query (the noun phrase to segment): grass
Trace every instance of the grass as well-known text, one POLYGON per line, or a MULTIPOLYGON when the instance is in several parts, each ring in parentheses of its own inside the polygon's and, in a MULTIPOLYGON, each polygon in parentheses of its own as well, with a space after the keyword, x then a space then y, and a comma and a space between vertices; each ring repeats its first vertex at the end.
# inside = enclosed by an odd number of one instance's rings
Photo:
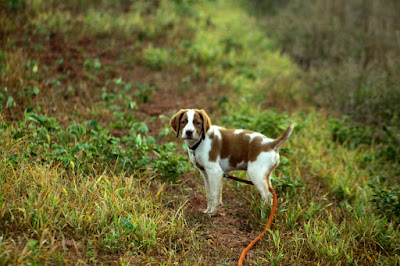
POLYGON ((400 234, 398 224, 398 189, 393 185, 399 174, 398 150, 392 128, 381 134, 348 118, 333 115, 326 110, 308 105, 303 93, 309 89, 300 77, 304 74, 288 57, 281 54, 276 40, 266 37, 256 17, 250 16, 246 3, 223 1, 135 1, 106 2, 86 1, 83 6, 75 0, 62 3, 3 1, 0 22, 0 221, 0 264, 68 264, 72 263, 107 264, 230 264, 236 261, 244 245, 260 232, 268 217, 270 208, 262 203, 256 190, 238 183, 228 182, 225 190, 228 201, 223 211, 228 212, 223 219, 202 217, 195 201, 204 197, 201 180, 192 178, 193 172, 168 128, 169 115, 184 105, 196 103, 207 109, 215 124, 258 131, 272 137, 278 136, 291 122, 297 126, 288 144, 281 149, 281 163, 272 178, 279 198, 278 209, 273 229, 246 258, 246 262, 255 265, 270 264, 379 264, 398 265, 400 261, 400 234), (223 234, 225 227, 234 231, 223 234), (233 218, 231 208, 237 208, 233 218))
POLYGON ((14 169, 10 166, 2 165, 2 176, 13 177, 2 181, 2 206, 1 210, 2 224, 2 231, 9 232, 1 237, 1 261, 6 264, 35 263, 46 261, 50 263, 78 263, 80 258, 92 263, 115 262, 124 257, 131 258, 134 253, 137 259, 151 261, 151 256, 162 255, 166 259, 176 259, 176 253, 193 245, 193 232, 187 228, 182 213, 183 203, 167 204, 162 202, 162 194, 171 189, 166 185, 149 177, 142 177, 143 181, 136 175, 129 176, 123 175, 117 176, 105 173, 95 177, 78 175, 74 177, 68 177, 56 166, 43 167, 35 165, 27 164, 14 169), (160 245, 164 247, 161 251, 160 245))

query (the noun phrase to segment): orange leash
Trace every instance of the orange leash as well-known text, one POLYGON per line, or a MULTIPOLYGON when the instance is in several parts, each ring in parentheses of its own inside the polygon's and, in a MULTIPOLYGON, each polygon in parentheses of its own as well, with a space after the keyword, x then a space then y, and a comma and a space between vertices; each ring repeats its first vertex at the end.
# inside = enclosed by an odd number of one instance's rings
MULTIPOLYGON (((273 221, 277 206, 277 196, 274 190, 271 186, 269 186, 269 190, 273 195, 273 204, 269 219, 267 224, 263 232, 252 241, 243 251, 239 259, 238 264, 239 266, 243 265, 243 261, 248 251, 250 251, 255 244, 264 236, 268 233, 268 229, 270 229, 273 221)), ((225 173, 224 177, 227 178, 237 181, 252 185, 255 185, 250 181, 246 180, 226 174, 225 173)))
POLYGON ((255 244, 265 235, 268 233, 268 229, 270 229, 273 221, 275 212, 277 207, 277 198, 276 194, 274 190, 271 186, 269 186, 269 190, 273 195, 273 204, 269 219, 267 224, 263 232, 252 241, 243 251, 239 259, 238 264, 239 266, 243 265, 243 261, 248 251, 250 251, 255 244))

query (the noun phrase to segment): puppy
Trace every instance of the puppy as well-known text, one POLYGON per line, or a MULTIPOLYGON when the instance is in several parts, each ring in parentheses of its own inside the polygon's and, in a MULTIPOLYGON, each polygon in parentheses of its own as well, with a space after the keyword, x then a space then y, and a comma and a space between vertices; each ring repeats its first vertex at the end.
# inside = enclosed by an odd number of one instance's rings
POLYGON ((204 110, 192 109, 182 109, 172 117, 170 121, 170 125, 175 132, 178 139, 179 135, 186 143, 188 147, 188 153, 191 161, 202 174, 205 184, 207 200, 207 208, 204 212, 213 215, 217 212, 218 207, 222 202, 222 181, 224 173, 234 170, 246 170, 249 177, 260 193, 263 200, 267 204, 272 196, 267 186, 272 184, 270 178, 273 171, 279 163, 279 156, 278 149, 289 137, 294 129, 292 124, 277 139, 271 139, 259 133, 247 130, 239 129, 226 129, 218 126, 212 125, 210 119, 204 110))

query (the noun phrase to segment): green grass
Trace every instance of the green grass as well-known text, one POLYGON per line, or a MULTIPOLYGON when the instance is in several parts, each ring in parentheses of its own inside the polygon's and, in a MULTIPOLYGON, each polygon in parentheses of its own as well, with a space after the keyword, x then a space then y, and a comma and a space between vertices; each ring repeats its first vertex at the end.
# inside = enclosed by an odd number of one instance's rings
MULTIPOLYGON (((216 226, 206 222, 214 218, 202 217, 190 206, 194 190, 202 191, 203 186, 199 180, 188 181, 188 173, 193 171, 168 128, 169 117, 176 109, 185 107, 172 104, 165 108, 165 101, 187 102, 178 95, 196 95, 196 103, 205 102, 209 106, 194 106, 207 109, 214 123, 233 128, 245 128, 261 132, 275 138, 293 122, 296 126, 289 142, 280 150, 281 161, 271 180, 279 196, 278 209, 271 234, 262 239, 245 261, 258 266, 264 264, 381 264, 396 265, 400 263, 399 199, 398 186, 394 186, 400 172, 399 152, 393 127, 377 132, 374 128, 355 123, 351 118, 331 115, 327 110, 306 105, 305 92, 309 89, 303 82, 301 69, 286 56, 281 55, 276 40, 266 36, 256 17, 251 16, 245 3, 226 1, 121 1, 117 3, 104 1, 50 3, 42 1, 3 1, 0 22, 0 221, 0 264, 69 264, 73 263, 108 264, 229 264, 238 258, 241 248, 229 251, 218 239, 218 235, 208 236, 216 226)), ((241 216, 249 236, 261 231, 268 218, 270 207, 263 205, 256 189, 228 181, 227 186, 232 195, 232 201, 245 201, 246 213, 241 216)))

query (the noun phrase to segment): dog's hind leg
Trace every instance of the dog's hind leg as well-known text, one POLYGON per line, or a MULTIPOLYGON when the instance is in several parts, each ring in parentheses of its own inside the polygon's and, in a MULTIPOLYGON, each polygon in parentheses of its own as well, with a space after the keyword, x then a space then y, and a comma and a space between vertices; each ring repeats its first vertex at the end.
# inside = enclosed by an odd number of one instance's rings
POLYGON ((258 190, 266 206, 269 202, 270 203, 271 196, 272 196, 270 192, 269 193, 268 185, 267 181, 262 178, 252 178, 250 177, 253 183, 258 190))
POLYGON ((272 203, 271 199, 272 195, 269 190, 268 186, 271 186, 271 176, 273 171, 278 164, 279 160, 279 154, 274 151, 270 151, 272 152, 261 153, 256 161, 249 163, 248 166, 247 172, 251 180, 256 187, 260 193, 262 198, 266 205, 271 202, 272 203))
POLYGON ((249 166, 248 170, 248 174, 251 180, 255 186, 258 190, 265 204, 267 205, 273 201, 270 201, 272 195, 269 190, 268 186, 271 185, 270 178, 274 167, 273 167, 269 169, 262 169, 250 168, 249 166))

